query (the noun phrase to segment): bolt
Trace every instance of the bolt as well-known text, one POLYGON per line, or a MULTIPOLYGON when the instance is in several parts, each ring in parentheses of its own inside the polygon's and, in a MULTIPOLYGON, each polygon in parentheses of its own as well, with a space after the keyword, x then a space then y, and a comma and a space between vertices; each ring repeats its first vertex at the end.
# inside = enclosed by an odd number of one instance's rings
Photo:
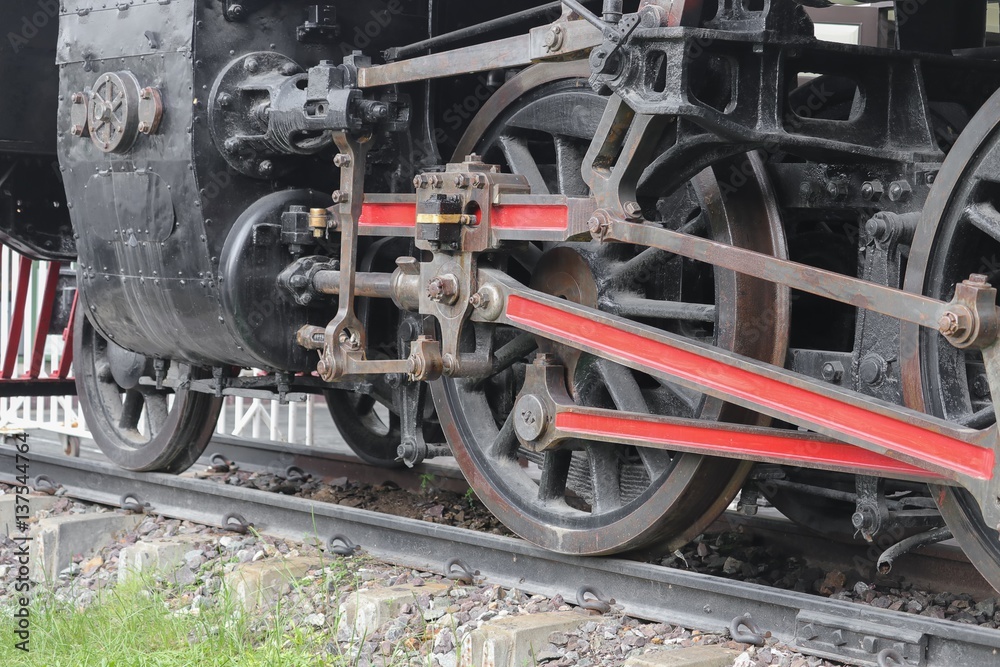
POLYGON ((274 167, 273 163, 269 160, 263 160, 258 167, 258 171, 261 176, 268 177, 273 173, 274 167))
POLYGON ((551 52, 559 50, 562 47, 564 39, 564 32, 562 27, 557 25, 552 27, 546 34, 544 40, 544 45, 547 50, 551 52))
POLYGON ((623 208, 624 212, 627 217, 634 220, 641 219, 643 214, 642 207, 638 202, 631 201, 624 203, 623 208))
POLYGON ((419 189, 426 188, 428 184, 428 180, 426 175, 421 174, 415 177, 413 181, 414 188, 419 189))
POLYGON ((332 201, 336 204, 347 204, 350 200, 350 193, 340 190, 335 190, 332 195, 332 201))
POLYGON ((338 339, 341 345, 352 351, 360 350, 360 339, 357 333, 351 330, 345 329, 340 332, 338 339))
POLYGON ((302 274, 293 276, 290 280, 291 287, 300 288, 305 287, 309 282, 308 278, 302 274))
POLYGON ((280 73, 284 76, 291 76, 297 73, 299 70, 297 65, 289 62, 284 64, 280 69, 280 73))
POLYGON ((806 199, 811 199, 814 193, 814 187, 812 183, 807 181, 805 181, 800 184, 799 190, 800 196, 806 199))
POLYGON ((225 150, 230 153, 234 153, 238 151, 241 145, 241 140, 235 137, 232 137, 225 140, 224 145, 225 150))
POLYGON ((445 274, 434 278, 427 284, 427 294, 431 301, 440 303, 451 304, 455 303, 460 289, 457 277, 452 274, 445 274))
POLYGON ((481 291, 480 291, 473 294, 470 298, 470 305, 476 309, 483 309, 489 305, 489 295, 481 291))
POLYGON ((912 193, 912 188, 907 181, 896 181, 891 183, 888 190, 889 198, 892 202, 896 202, 905 201, 909 199, 912 193))
POLYGON ((259 61, 255 58, 248 58, 244 63, 244 68, 247 72, 251 74, 255 74, 259 69, 259 61))
POLYGON ((138 130, 140 133, 147 134, 151 131, 151 125, 147 122, 143 121, 138 125, 138 130))
POLYGON ((244 7, 240 4, 232 4, 227 8, 226 13, 226 17, 231 21, 236 21, 240 20, 244 17, 245 13, 244 7))
POLYGON ((933 185, 936 180, 937 172, 929 172, 925 174, 925 184, 929 185, 933 185))
POLYGON ((436 174, 431 174, 428 178, 429 186, 436 189, 442 188, 444 183, 443 179, 440 175, 436 174))
POLYGON ((940 318, 938 324, 939 332, 946 337, 958 336, 965 332, 965 328, 962 323, 962 319, 959 314, 953 311, 946 311, 940 318))
POLYGON ((829 196, 834 199, 843 199, 848 193, 847 184, 841 180, 829 180, 826 185, 826 190, 829 196))
POLYGON ((232 101, 232 96, 227 93, 221 93, 217 98, 217 102, 219 106, 223 108, 227 108, 231 105, 232 101))
POLYGON ((879 201, 882 197, 884 193, 884 187, 881 181, 877 180, 869 181, 862 184, 861 191, 862 198, 868 201, 879 201))
POLYGON ((346 168, 351 166, 352 160, 350 155, 341 153, 336 155, 334 159, 334 163, 336 167, 341 168, 346 168))
POLYGON ((454 179, 455 186, 461 189, 465 189, 469 188, 471 184, 471 180, 469 176, 465 174, 457 174, 454 179))
POLYGON ((152 98, 152 89, 148 87, 144 87, 140 92, 140 98, 144 100, 148 100, 152 98))
POLYGON ((823 364, 821 372, 823 380, 830 382, 840 382, 844 373, 844 368, 842 363, 838 361, 831 361, 823 364))
POLYGON ((77 92, 72 94, 71 98, 72 104, 82 104, 86 102, 85 97, 83 93, 77 92))
POLYGON ((74 124, 71 129, 71 134, 78 137, 82 137, 84 133, 84 126, 78 124, 74 124))
POLYGON ((482 189, 486 187, 488 182, 486 176, 482 174, 476 174, 473 179, 473 183, 474 187, 478 189, 482 189))
POLYGON ((885 362, 879 355, 870 355, 861 361, 859 369, 859 376, 864 383, 870 386, 875 386, 882 382, 884 378, 885 368, 885 362))

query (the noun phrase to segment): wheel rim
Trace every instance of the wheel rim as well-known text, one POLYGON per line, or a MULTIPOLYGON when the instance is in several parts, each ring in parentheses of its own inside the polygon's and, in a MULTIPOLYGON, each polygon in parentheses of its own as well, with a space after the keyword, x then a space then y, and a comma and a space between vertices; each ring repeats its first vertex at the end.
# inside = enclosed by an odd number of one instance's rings
MULTIPOLYGON (((87 426, 101 451, 118 466, 135 471, 181 472, 191 466, 203 452, 212 436, 223 400, 213 396, 182 389, 176 391, 138 384, 138 378, 148 370, 144 359, 119 347, 102 336, 82 312, 77 318, 74 340, 74 363, 78 395, 87 426)), ((168 372, 168 378, 198 377, 197 370, 174 362, 168 372)))
MULTIPOLYGON (((996 262, 1000 255, 1000 235, 987 231, 1000 229, 1000 179, 987 173, 1000 174, 1000 93, 995 94, 968 125, 949 154, 933 186, 913 244, 906 275, 905 290, 947 301, 953 297, 955 285, 975 273, 987 274, 992 285, 1000 279, 996 262)), ((989 390, 980 376, 981 354, 956 349, 936 332, 906 324, 902 326, 904 397, 910 407, 977 428, 996 429, 989 390)), ((983 575, 1000 591, 1000 542, 996 529, 987 525, 976 501, 966 490, 953 487, 932 487, 933 495, 950 530, 983 575)))
MULTIPOLYGON (((520 369, 517 364, 487 382, 447 379, 434 384, 434 398, 443 427, 460 466, 485 503, 512 531, 546 548, 560 552, 591 555, 615 553, 656 544, 656 550, 673 549, 697 535, 724 510, 740 488, 750 466, 744 462, 683 454, 650 454, 599 443, 578 443, 578 452, 552 451, 541 457, 528 455, 517 447, 509 414, 520 369)), ((528 174, 529 181, 545 180, 549 192, 579 194, 582 181, 569 176, 581 163, 567 164, 574 158, 582 160, 606 101, 593 95, 580 77, 585 68, 575 64, 533 67, 512 80, 488 102, 459 146, 458 152, 478 152, 528 174), (572 104, 571 117, 553 117, 552 98, 572 104), (554 164, 530 164, 540 149, 554 164), (554 127, 561 128, 551 135, 552 148, 544 146, 545 131, 554 127)), ((669 329, 704 339, 706 333, 724 347, 773 363, 783 362, 787 329, 787 291, 727 271, 711 272, 717 316, 710 326, 702 322, 667 323, 669 329), (749 319, 758 326, 752 337, 735 324, 749 319)), ((657 396, 657 389, 685 407, 693 417, 760 424, 760 416, 666 384, 650 389, 650 378, 610 363, 578 355, 567 360, 575 380, 571 389, 580 399, 612 407, 678 413, 657 396), (584 387, 603 381, 603 396, 585 396, 584 387)), ((784 257, 783 240, 759 161, 752 158, 753 183, 723 198, 715 174, 708 170, 693 181, 685 195, 694 194, 706 220, 704 235, 784 257), (729 211, 744 210, 739 228, 731 223, 729 211)), ((651 283, 658 281, 658 263, 633 256, 617 262, 620 248, 602 248, 595 244, 564 244, 558 247, 511 254, 527 267, 540 259, 543 266, 560 253, 576 253, 592 270, 601 307, 615 311, 615 295, 604 278, 611 272, 627 277, 625 291, 634 288, 636 266, 652 273, 651 283)), ((494 334, 497 346, 523 344, 523 336, 503 331, 494 334)), ((719 170, 743 166, 744 156, 736 164, 728 163, 719 170)), ((572 288, 553 292, 570 299, 572 288)), ((590 286, 576 291, 592 295, 590 286)))

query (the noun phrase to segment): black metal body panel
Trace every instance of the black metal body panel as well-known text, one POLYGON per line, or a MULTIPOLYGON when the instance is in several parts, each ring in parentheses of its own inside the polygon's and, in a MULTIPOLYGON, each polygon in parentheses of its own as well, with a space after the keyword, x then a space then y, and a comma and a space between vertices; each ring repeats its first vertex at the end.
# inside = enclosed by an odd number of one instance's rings
MULTIPOLYGON (((220 258, 235 221, 259 198, 294 185, 331 193, 336 184, 329 154, 302 160, 296 171, 275 182, 244 177, 232 171, 215 148, 207 120, 206 100, 217 75, 233 59, 249 52, 274 50, 288 55, 306 67, 324 59, 340 59, 353 43, 299 44, 295 32, 305 16, 305 2, 259 3, 243 21, 227 21, 220 3, 173 0, 136 4, 125 10, 99 8, 92 0, 70 0, 64 4, 59 51, 62 99, 58 117, 69 119, 72 92, 85 90, 104 72, 130 70, 143 86, 157 87, 163 96, 164 116, 158 134, 141 137, 126 154, 102 153, 90 139, 61 133, 58 144, 75 228, 80 237, 81 291, 87 309, 101 331, 124 347, 152 356, 203 364, 279 368, 290 362, 287 354, 268 359, 247 350, 248 322, 236 322, 239 299, 224 298, 219 282, 238 279, 236 270, 220 273, 220 258)), ((281 349, 289 347, 302 320, 279 318, 253 335, 270 338, 281 349)), ((399 34, 414 28, 411 21, 397 20, 379 30, 378 41, 400 40, 399 34)), ((265 280, 249 280, 265 292, 245 294, 246 300, 274 298, 274 288, 265 280)), ((384 3, 371 3, 340 12, 363 17, 384 3)))

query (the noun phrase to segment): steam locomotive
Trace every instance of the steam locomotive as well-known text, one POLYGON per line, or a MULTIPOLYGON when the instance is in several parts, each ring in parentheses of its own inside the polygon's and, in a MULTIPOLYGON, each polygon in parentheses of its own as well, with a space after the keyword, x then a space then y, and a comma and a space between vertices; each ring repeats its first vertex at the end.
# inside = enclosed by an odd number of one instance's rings
POLYGON ((885 545, 919 545, 953 535, 991 583, 1000 587, 1000 467, 995 394, 1000 386, 1000 318, 995 287, 1000 269, 1000 73, 985 1, 907 0, 849 9, 821 0, 623 0, 542 2, 182 0, 8 0, 0 5, 0 240, 33 258, 75 261, 79 269, 74 365, 80 402, 98 445, 117 464, 135 471, 183 472, 204 452, 225 396, 301 399, 324 392, 336 422, 358 454, 374 465, 416 465, 433 456, 453 456, 482 500, 511 530, 550 550, 585 555, 675 549, 704 530, 736 497, 748 513, 764 498, 791 518, 816 530, 885 545), (840 42, 819 38, 826 16, 850 33, 840 42))

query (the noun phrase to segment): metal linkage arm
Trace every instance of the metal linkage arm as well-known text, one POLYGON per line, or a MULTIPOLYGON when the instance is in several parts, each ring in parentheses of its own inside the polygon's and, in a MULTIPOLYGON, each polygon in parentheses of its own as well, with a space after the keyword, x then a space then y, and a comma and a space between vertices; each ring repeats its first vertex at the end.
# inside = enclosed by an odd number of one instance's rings
POLYGON ((648 224, 630 222, 601 209, 591 220, 591 231, 596 239, 657 248, 678 255, 741 273, 937 330, 957 347, 986 347, 995 341, 1000 330, 995 291, 986 281, 985 276, 975 276, 958 287, 954 302, 948 303, 848 276, 648 224))
POLYGON ((815 468, 854 474, 860 472, 884 477, 942 483, 942 477, 909 464, 825 437, 796 431, 582 406, 576 404, 566 389, 565 368, 555 363, 548 355, 540 354, 526 370, 525 383, 515 406, 515 431, 523 446, 537 453, 559 448, 566 442, 580 439, 657 449, 705 454, 769 463, 794 464, 801 463, 815 468))
POLYGON ((996 501, 1000 471, 996 451, 996 429, 981 432, 955 426, 949 422, 809 379, 769 365, 525 288, 501 272, 480 270, 480 284, 495 295, 495 306, 477 311, 475 318, 485 321, 497 321, 718 398, 797 425, 820 434, 934 473, 966 487, 978 498, 988 521, 995 525, 1000 524, 1000 506, 996 501))

